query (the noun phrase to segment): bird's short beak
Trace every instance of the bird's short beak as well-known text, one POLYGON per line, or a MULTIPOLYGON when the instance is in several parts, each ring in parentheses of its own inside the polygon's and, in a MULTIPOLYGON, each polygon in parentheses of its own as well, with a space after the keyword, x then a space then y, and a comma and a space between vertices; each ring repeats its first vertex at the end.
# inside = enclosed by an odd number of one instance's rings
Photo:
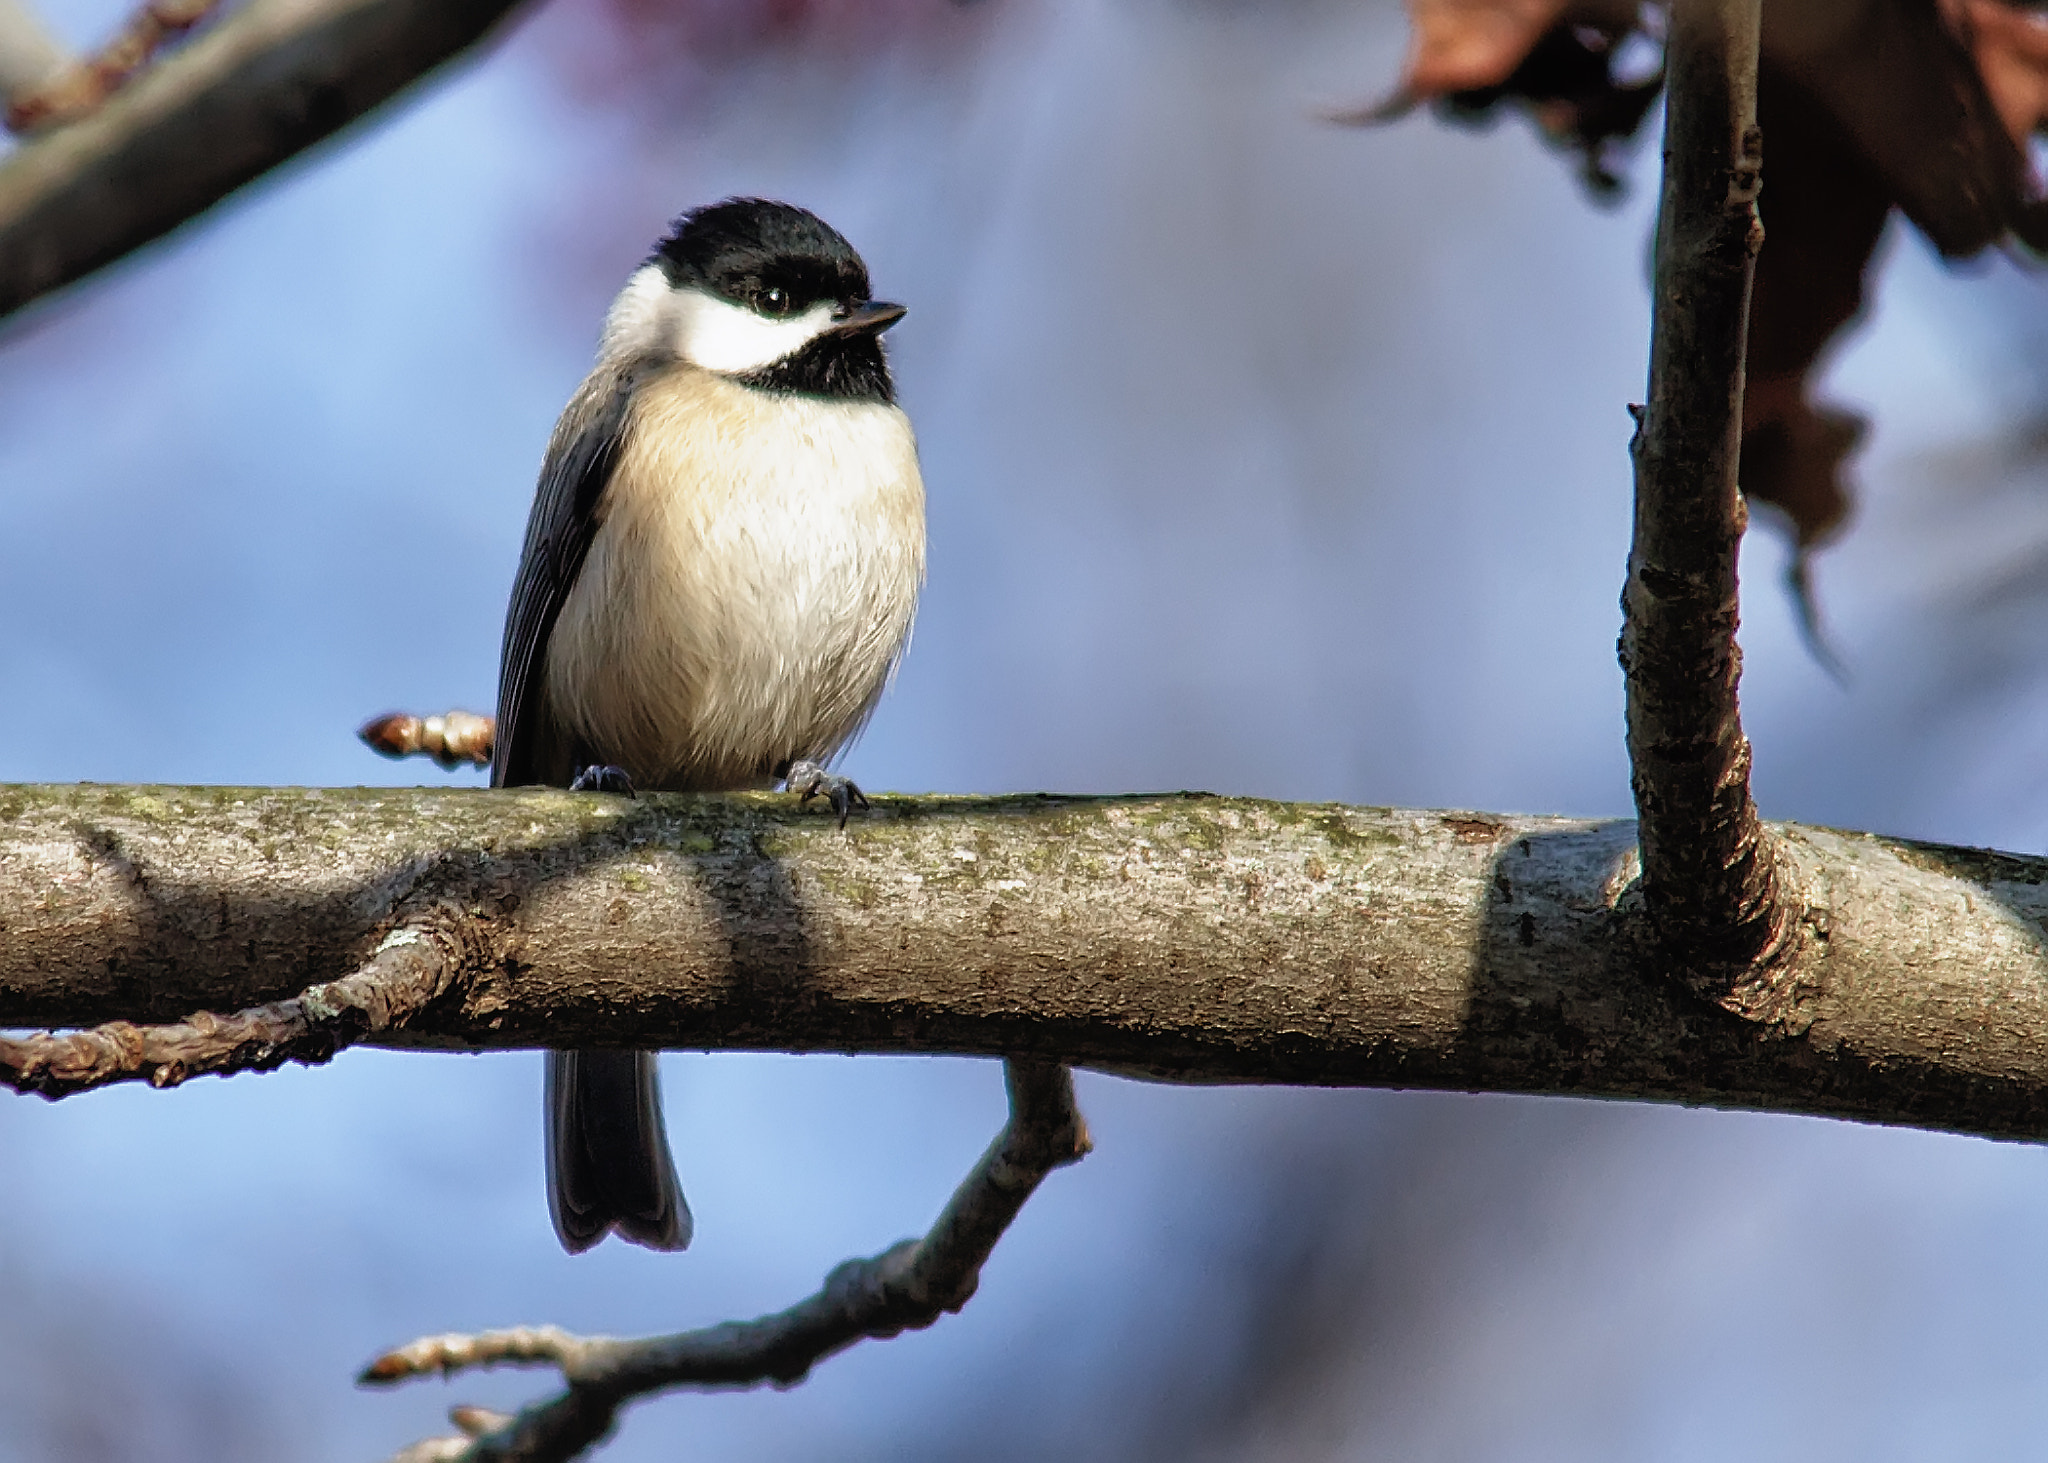
POLYGON ((903 317, 908 308, 900 304, 878 301, 869 301, 843 308, 834 314, 832 331, 840 334, 879 333, 887 329, 903 317))

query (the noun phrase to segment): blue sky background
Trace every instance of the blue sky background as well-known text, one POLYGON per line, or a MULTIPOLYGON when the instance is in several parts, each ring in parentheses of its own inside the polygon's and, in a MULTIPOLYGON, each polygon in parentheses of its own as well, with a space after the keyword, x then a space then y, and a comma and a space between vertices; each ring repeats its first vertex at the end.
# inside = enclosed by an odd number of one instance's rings
MULTIPOLYGON (((490 706, 502 609, 543 440, 589 358, 603 304, 676 210, 733 191, 788 196, 833 219, 912 314, 890 339, 931 487, 931 584, 901 680, 845 766, 870 788, 1214 791, 1599 816, 1629 807, 1613 641, 1628 522, 1627 403, 1643 391, 1648 172, 1618 211, 1594 209, 1522 126, 1330 128, 1314 112, 1386 86, 1403 38, 1391 9, 1313 0, 1272 8, 1134 0, 987 0, 931 45, 792 40, 727 59, 680 95, 588 71, 591 0, 564 0, 487 57, 0 335, 0 778, 342 784, 446 779, 363 751, 352 729, 377 710, 490 706)), ((1489 1097, 1172 1089, 1083 1076, 1097 1155, 1047 1183, 957 1319, 832 1361, 797 1392, 674 1398, 634 1412, 606 1459, 1043 1456, 1451 1460, 1926 1459, 2022 1455, 2048 1426, 2048 1172, 2038 1149, 1786 1118, 1489 1097), (1331 1318, 1279 1393, 1238 1385, 1294 1313, 1260 1319, 1278 1253, 1331 1318), (1199 1436, 1169 1436, 1191 1397, 1220 1411, 1199 1436)), ((751 1315, 795 1300, 838 1261, 921 1229, 1002 1119, 998 1071, 974 1061, 676 1056, 666 1064, 669 1119, 700 1226, 687 1256, 556 1250, 540 1190, 539 1059, 353 1053, 323 1069, 0 1108, 0 1462, 375 1460, 435 1427, 448 1402, 532 1396, 537 1377, 358 1394, 346 1380, 378 1348, 430 1331, 539 1320, 623 1334, 751 1315)), ((1765 532, 1748 545, 1744 701, 1766 813, 2037 852, 2048 837, 2041 468, 2043 281, 2007 264, 1952 275, 1906 236, 1892 239, 1871 323, 1833 364, 1832 391, 1875 416, 1858 523, 1817 574, 1852 679, 1837 687, 1799 647, 1776 583, 1784 550, 1765 532)), ((51 8, 81 42, 121 7, 51 8)))

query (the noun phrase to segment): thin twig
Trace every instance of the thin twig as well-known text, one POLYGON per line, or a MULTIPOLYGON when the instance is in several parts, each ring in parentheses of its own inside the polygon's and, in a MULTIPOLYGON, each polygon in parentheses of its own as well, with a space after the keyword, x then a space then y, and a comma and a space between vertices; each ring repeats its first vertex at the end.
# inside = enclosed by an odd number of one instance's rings
POLYGON ((580 1338, 551 1327, 425 1338, 375 1359, 358 1379, 365 1384, 388 1384, 420 1376, 507 1365, 548 1365, 560 1370, 567 1390, 508 1419, 466 1410, 454 1420, 469 1436, 427 1440, 399 1454, 391 1463, 566 1463, 609 1434, 623 1406, 660 1391, 681 1387, 789 1385, 802 1380, 817 1362, 865 1338, 885 1338, 929 1325, 968 1302, 992 1248, 1046 1174, 1085 1155, 1091 1147, 1066 1067, 1045 1060, 1012 1058, 1005 1063, 1010 1119, 925 1236, 835 1268, 820 1291, 785 1311, 757 1319, 646 1339, 580 1338))
POLYGON ((0 1035, 0 1085, 54 1099, 118 1082, 144 1080, 157 1088, 173 1087, 196 1075, 272 1070, 288 1061, 317 1065, 365 1036, 390 1031, 445 992, 466 966, 460 942, 449 920, 409 922, 391 931, 363 967, 345 977, 311 986, 293 998, 222 1015, 202 1011, 177 1024, 141 1025, 119 1020, 82 1031, 34 1033, 18 1037, 0 1035))
POLYGON ((1658 228, 1649 402, 1638 416, 1634 534, 1625 593, 1621 659, 1627 672, 1628 740, 1639 819, 1645 901, 1667 949, 1695 989, 1725 999, 1731 968, 1745 981, 1783 946, 1790 925, 1771 847, 1749 791, 1750 748, 1740 725, 1737 555, 1745 520, 1737 479, 1749 293, 1763 230, 1756 211, 1762 143, 1755 119, 1759 0, 1674 0, 1670 22, 1664 182, 1658 228))
POLYGON ((425 717, 393 711, 371 719, 358 730, 359 739, 378 753, 395 759, 413 756, 429 756, 446 770, 465 765, 490 766, 495 734, 495 718, 458 709, 425 717))

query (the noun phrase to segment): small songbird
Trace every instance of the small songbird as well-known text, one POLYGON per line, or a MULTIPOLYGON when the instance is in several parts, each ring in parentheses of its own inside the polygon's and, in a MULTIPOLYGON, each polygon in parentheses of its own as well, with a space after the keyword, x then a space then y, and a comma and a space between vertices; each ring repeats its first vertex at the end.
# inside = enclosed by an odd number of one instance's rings
MULTIPOLYGON (((923 491, 911 425, 897 405, 880 337, 905 308, 872 299, 866 265, 843 237, 810 212, 784 203, 740 197, 687 213, 618 295, 605 321, 597 362, 557 421, 541 472, 505 626, 492 783, 631 792, 766 789, 781 780, 804 801, 823 795, 844 823, 861 790, 825 767, 869 718, 907 641, 925 566, 923 491)), ((654 1249, 683 1249, 693 1228, 664 1135, 653 1052, 583 1050, 548 1053, 547 1143, 550 1207, 559 1239, 575 1253, 612 1231, 654 1249)))

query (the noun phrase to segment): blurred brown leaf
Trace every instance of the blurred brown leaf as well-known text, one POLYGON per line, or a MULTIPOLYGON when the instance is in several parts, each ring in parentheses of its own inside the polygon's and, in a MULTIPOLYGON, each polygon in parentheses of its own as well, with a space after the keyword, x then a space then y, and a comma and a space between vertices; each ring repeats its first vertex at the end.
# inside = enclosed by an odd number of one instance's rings
POLYGON ((1430 97, 1502 85, 1546 33, 1559 26, 1568 7, 1565 0, 1413 0, 1409 8, 1413 28, 1402 81, 1402 92, 1415 97, 1430 97))
MULTIPOLYGON (((1952 259, 2011 240, 2048 249, 2048 210, 2024 149, 2031 134, 2048 122, 2048 16, 1997 0, 1776 0, 1764 10, 1758 112, 1765 139, 1764 248, 1759 259, 1752 308, 1742 477, 1745 493, 1786 513, 1801 557, 1839 532, 1852 508, 1843 470, 1865 423, 1813 399, 1815 369, 1831 343, 1861 314, 1868 266, 1893 208, 1952 259)), ((1454 115, 1481 116, 1508 102, 1527 112, 1551 139, 1578 148, 1595 188, 1613 186, 1607 150, 1639 127, 1658 84, 1617 78, 1610 60, 1630 34, 1651 35, 1659 18, 1620 0, 1408 0, 1414 35, 1395 102, 1353 120, 1380 119, 1423 100, 1454 115)))
POLYGON ((1659 78, 1629 81, 1615 75, 1614 64, 1619 43, 1638 30, 1642 12, 1629 0, 1409 0, 1413 30, 1400 84, 1384 102, 1333 114, 1332 120, 1354 125, 1374 124, 1403 114, 1420 102, 1431 101, 1450 120, 1485 120, 1501 102, 1519 102, 1549 139, 1579 153, 1587 182, 1598 193, 1611 193, 1620 187, 1610 148, 1636 132, 1660 88, 1659 78))
POLYGON ((1895 192, 1825 105, 1774 61, 1760 67, 1758 113, 1766 137, 1765 246, 1759 257, 1752 294, 1741 484, 1751 500, 1770 503, 1788 516, 1801 554, 1827 541, 1847 521, 1851 499, 1842 475, 1845 459, 1864 433, 1860 418, 1815 404, 1811 392, 1813 368, 1829 342, 1862 312, 1866 269, 1889 216, 1895 192))
POLYGON ((2048 120, 2048 12, 2008 5, 1998 0, 1942 0, 1942 13, 1952 30, 1970 47, 1978 72, 2009 135, 2023 148, 2028 137, 2048 120))

